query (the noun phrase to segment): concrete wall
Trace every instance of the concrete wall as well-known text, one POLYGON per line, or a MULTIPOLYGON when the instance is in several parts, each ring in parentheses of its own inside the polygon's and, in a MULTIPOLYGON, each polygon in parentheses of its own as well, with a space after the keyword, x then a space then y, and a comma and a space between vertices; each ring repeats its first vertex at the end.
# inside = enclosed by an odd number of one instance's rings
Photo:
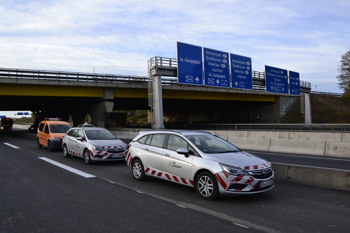
POLYGON ((325 156, 343 158, 350 158, 350 133, 344 132, 297 132, 275 131, 209 131, 227 140, 242 149, 247 150, 265 151, 283 153, 290 153, 320 156, 325 156))
MULTIPOLYGON (((350 158, 350 133, 346 132, 321 132, 273 131, 227 131, 215 130, 213 131, 208 131, 221 137, 235 145, 241 149, 246 150, 266 151, 270 152, 302 154, 308 155, 344 158, 350 158)), ((137 129, 123 129, 115 132, 120 138, 124 138, 131 139, 136 136, 139 130, 137 129)))
POLYGON ((334 188, 339 189, 350 191, 350 171, 348 170, 332 169, 316 167, 297 165, 277 163, 272 163, 273 168, 275 173, 275 179, 281 180, 285 180, 302 183, 324 187, 334 188))

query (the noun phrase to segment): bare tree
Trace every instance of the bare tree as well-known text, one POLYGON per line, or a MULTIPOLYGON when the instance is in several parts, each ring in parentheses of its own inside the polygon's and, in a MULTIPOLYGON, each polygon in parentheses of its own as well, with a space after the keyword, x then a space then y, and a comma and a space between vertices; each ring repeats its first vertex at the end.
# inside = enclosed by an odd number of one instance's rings
POLYGON ((340 73, 336 78, 338 79, 339 84, 338 84, 341 89, 343 89, 347 87, 349 85, 350 81, 350 50, 343 55, 342 56, 341 63, 338 69, 340 73))

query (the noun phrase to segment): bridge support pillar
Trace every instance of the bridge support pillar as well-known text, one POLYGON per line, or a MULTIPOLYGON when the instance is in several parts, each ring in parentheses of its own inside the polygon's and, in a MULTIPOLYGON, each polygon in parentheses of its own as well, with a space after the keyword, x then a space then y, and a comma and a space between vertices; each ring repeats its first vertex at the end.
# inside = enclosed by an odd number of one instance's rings
POLYGON ((310 93, 305 93, 305 116, 304 114, 305 118, 305 124, 309 125, 312 124, 311 107, 310 93))
POLYGON ((106 123, 108 120, 107 118, 109 113, 113 111, 114 103, 114 88, 104 88, 104 93, 101 104, 100 102, 92 106, 90 113, 90 115, 92 119, 92 123, 96 126, 105 128, 106 127, 106 123))
POLYGON ((157 75, 154 75, 153 78, 153 96, 154 104, 153 108, 154 118, 154 124, 153 128, 156 129, 164 129, 163 116, 163 108, 162 93, 161 76, 157 75))

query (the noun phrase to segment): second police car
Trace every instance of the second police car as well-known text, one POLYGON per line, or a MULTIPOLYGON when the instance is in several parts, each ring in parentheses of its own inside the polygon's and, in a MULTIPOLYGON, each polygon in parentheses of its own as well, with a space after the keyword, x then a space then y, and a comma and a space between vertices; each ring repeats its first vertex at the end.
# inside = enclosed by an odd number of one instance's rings
POLYGON ((125 160, 125 152, 127 145, 121 140, 109 131, 107 129, 96 127, 76 127, 70 129, 63 138, 62 142, 63 154, 67 158, 71 156, 71 155, 83 158, 86 164, 90 164, 95 161, 110 161, 125 160))
POLYGON ((126 162, 132 169, 133 177, 137 180, 142 180, 147 176, 159 178, 195 188, 199 196, 207 200, 213 200, 221 195, 240 194, 251 194, 263 192, 270 190, 274 187, 274 173, 271 164, 265 160, 239 149, 230 143, 215 135, 206 132, 188 131, 176 131, 166 130, 164 131, 154 131, 142 132, 132 140, 126 153, 126 162))

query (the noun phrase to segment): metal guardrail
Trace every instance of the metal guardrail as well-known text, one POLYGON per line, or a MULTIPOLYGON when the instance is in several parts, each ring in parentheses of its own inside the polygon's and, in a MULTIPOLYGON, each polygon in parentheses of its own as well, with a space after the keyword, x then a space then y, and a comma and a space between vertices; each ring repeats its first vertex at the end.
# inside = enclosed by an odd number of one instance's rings
POLYGON ((312 91, 309 93, 313 94, 322 95, 326 95, 328 96, 339 97, 339 98, 344 94, 340 93, 336 93, 324 92, 320 92, 312 91))
MULTIPOLYGON (((85 82, 96 82, 125 83, 134 83, 147 84, 149 81, 149 77, 141 76, 113 75, 115 74, 88 73, 57 71, 36 70, 24 69, 0 68, 0 79, 3 78, 26 79, 31 80, 43 80, 62 81, 85 82)), ((166 78, 162 80, 162 84, 166 85, 171 84, 177 84, 177 79, 166 78)))
MULTIPOLYGON (((346 132, 350 131, 350 124, 313 124, 309 125, 303 124, 211 124, 189 123, 164 123, 166 129, 176 129, 199 130, 248 130, 281 131, 310 131, 314 132, 325 131, 346 131, 346 132)), ((151 128, 151 123, 146 123, 138 124, 129 124, 128 127, 131 128, 151 128)))

